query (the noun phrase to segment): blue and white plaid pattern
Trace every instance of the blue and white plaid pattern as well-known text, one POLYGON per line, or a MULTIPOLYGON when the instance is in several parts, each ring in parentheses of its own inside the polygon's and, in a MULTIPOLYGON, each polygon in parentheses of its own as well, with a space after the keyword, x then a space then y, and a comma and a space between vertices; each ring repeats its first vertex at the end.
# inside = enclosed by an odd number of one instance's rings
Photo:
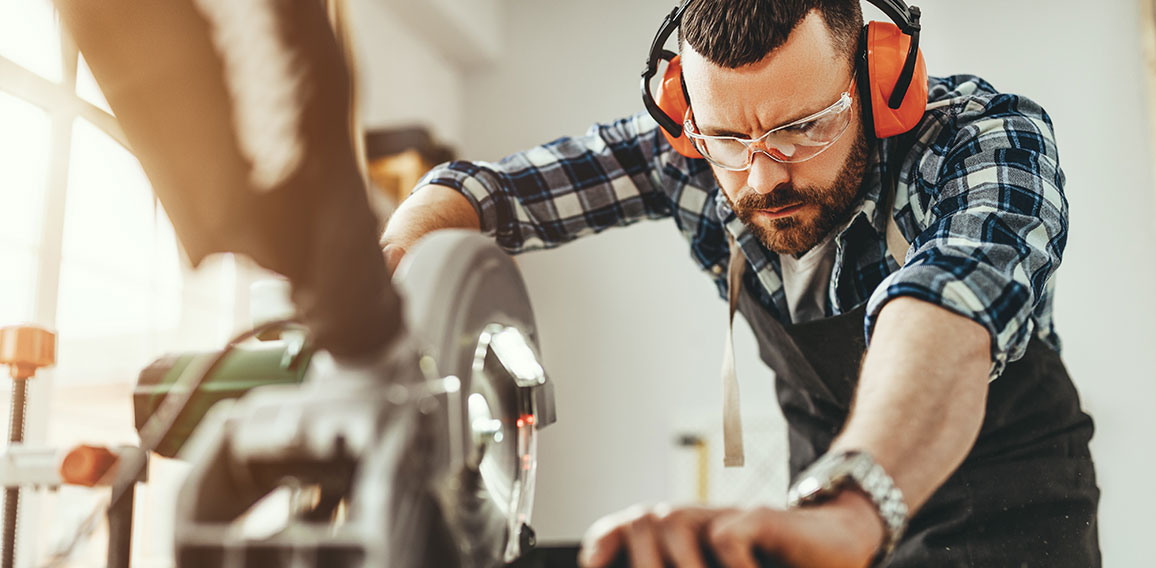
MULTIPOLYGON (((1021 357, 1034 334, 1058 351, 1061 345, 1052 322, 1054 279, 1066 241, 1068 209, 1050 118, 1041 107, 1027 98, 999 93, 977 76, 932 78, 929 109, 918 127, 899 138, 883 140, 873 149, 863 188, 864 198, 836 238, 836 258, 828 292, 827 315, 842 314, 867 301, 865 329, 868 339, 881 307, 892 298, 909 295, 944 307, 983 324, 992 336, 993 379, 1009 361, 1021 357), (899 183, 893 211, 898 227, 912 245, 902 268, 888 254, 885 239, 886 217, 876 211, 885 175, 896 147, 911 147, 899 169, 899 183)), ((704 159, 687 159, 673 151, 654 121, 644 113, 610 123, 596 125, 582 137, 562 138, 496 162, 452 162, 435 168, 417 185, 440 184, 460 190, 478 210, 482 228, 510 253, 553 247, 579 237, 647 218, 671 217, 690 244, 691 255, 726 297, 727 230, 736 238, 752 268, 745 272, 744 284, 776 319, 789 321, 778 256, 761 245, 731 210, 704 159)))

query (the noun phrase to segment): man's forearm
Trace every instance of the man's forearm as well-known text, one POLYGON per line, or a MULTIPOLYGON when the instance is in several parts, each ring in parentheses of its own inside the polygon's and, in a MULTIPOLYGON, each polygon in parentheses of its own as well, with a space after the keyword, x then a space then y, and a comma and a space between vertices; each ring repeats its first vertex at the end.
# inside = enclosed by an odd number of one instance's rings
POLYGON ((990 335, 980 324, 932 304, 911 298, 901 297, 888 302, 881 311, 862 370, 853 408, 844 431, 834 442, 832 450, 859 449, 868 451, 891 476, 903 494, 910 511, 916 511, 960 464, 973 446, 983 421, 990 365, 990 335))
POLYGON ((462 194, 451 188, 438 185, 429 185, 421 188, 405 199, 390 218, 380 242, 389 272, 394 271, 405 254, 418 240, 428 233, 441 229, 480 229, 480 220, 470 201, 462 194))
POLYGON ((456 190, 441 185, 429 185, 419 190, 403 201, 390 218, 382 238, 382 245, 394 245, 406 250, 424 235, 435 230, 454 228, 480 230, 480 221, 477 213, 468 199, 456 190))

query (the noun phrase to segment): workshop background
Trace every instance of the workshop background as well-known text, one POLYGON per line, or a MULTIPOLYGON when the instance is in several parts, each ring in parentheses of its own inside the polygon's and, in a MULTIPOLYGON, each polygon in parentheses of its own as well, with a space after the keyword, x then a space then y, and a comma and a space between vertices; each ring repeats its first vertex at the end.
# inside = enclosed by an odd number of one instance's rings
MULTIPOLYGON (((1098 429, 1093 444, 1102 492, 1100 535, 1106 567, 1150 564, 1150 512, 1156 508, 1156 493, 1149 489, 1156 456, 1151 439, 1156 432, 1156 184, 1143 50, 1141 4, 1134 0, 976 0, 966 3, 923 0, 922 46, 931 75, 975 73, 1003 91, 1024 94, 1042 104, 1053 118, 1071 211, 1070 239, 1057 284, 1056 319, 1066 362, 1098 429)), ((687 463, 674 438, 683 431, 711 435, 719 431, 721 402, 719 376, 726 308, 709 279, 697 271, 674 224, 666 219, 609 231, 558 249, 519 256, 540 326, 544 361, 557 386, 559 423, 543 432, 535 526, 545 540, 576 539, 597 516, 638 502, 695 496, 679 465, 687 463)), ((422 122, 466 158, 490 160, 641 109, 638 82, 646 51, 672 0, 588 1, 525 0, 411 3, 358 3, 359 56, 368 73, 362 86, 365 120, 371 124, 422 122), (435 20, 420 11, 448 9, 435 20)), ((768 436, 747 435, 748 455, 762 449, 781 461, 785 443, 778 421, 769 371, 759 362, 753 337, 743 323, 736 344, 745 422, 768 436)), ((768 499, 780 499, 786 487, 785 470, 757 459, 748 475, 766 477, 768 499)), ((715 466, 712 498, 734 500, 753 485, 740 475, 722 484, 715 466)), ((712 467, 722 462, 718 443, 710 448, 712 467)), ((864 2, 867 18, 887 18, 864 2)))
MULTIPOLYGON (((29 320, 59 331, 59 363, 39 373, 30 388, 28 441, 41 444, 134 443, 129 393, 140 368, 165 352, 216 348, 249 323, 250 283, 266 276, 242 259, 220 255, 196 273, 182 263, 169 223, 155 205, 138 164, 117 142, 119 134, 82 60, 78 71, 59 64, 70 45, 61 38, 47 0, 0 0, 0 243, 0 324, 29 320)), ((1156 462, 1149 438, 1156 433, 1156 252, 1156 159, 1144 42, 1152 43, 1149 0, 974 0, 965 6, 946 0, 922 0, 924 51, 931 74, 972 73, 1043 104, 1054 120, 1073 218, 1065 263, 1059 272, 1056 319, 1069 368, 1098 427, 1093 445, 1102 493, 1100 536, 1106 566, 1148 565, 1150 514, 1156 504, 1150 481, 1156 462)), ((613 230, 555 250, 518 257, 536 311, 545 366, 556 384, 559 423, 542 432, 534 525, 543 542, 575 541, 595 518, 638 502, 709 500, 714 503, 781 503, 785 489, 785 439, 773 394, 772 375, 758 360, 754 340, 743 322, 735 327, 749 465, 741 470, 721 470, 719 370, 727 312, 713 285, 691 262, 685 242, 669 219, 613 230)), ((371 130, 420 127, 461 158, 491 159, 640 110, 639 73, 653 33, 675 0, 348 0, 363 124, 371 130)), ((65 488, 57 494, 31 494, 23 504, 18 566, 32 567, 99 497, 98 492, 65 488)), ((152 482, 140 492, 134 554, 138 566, 170 566, 172 499, 184 467, 160 458, 152 466, 152 482)), ((879 11, 865 6, 868 18, 885 19, 879 11)))

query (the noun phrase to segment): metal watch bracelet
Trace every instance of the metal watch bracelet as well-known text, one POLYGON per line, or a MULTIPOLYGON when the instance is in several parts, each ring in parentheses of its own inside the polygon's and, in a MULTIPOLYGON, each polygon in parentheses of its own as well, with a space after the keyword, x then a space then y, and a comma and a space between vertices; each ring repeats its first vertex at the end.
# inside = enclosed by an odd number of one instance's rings
POLYGON ((884 565, 905 531, 908 519, 908 510, 902 494, 886 471, 865 451, 842 451, 824 455, 800 474, 788 492, 788 507, 798 507, 821 503, 834 496, 846 486, 853 485, 861 492, 868 497, 885 526, 884 538, 872 564, 876 566, 884 565))

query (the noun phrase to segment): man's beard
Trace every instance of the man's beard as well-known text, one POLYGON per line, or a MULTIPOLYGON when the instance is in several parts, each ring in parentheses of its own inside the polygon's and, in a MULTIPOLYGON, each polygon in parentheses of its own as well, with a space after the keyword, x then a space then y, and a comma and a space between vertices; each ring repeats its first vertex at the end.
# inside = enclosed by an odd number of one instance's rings
POLYGON ((821 242, 837 227, 845 223, 852 206, 857 200, 867 162, 867 139, 860 130, 848 157, 832 185, 826 188, 807 187, 797 188, 791 185, 782 185, 765 194, 761 194, 748 187, 741 188, 737 203, 727 196, 728 201, 738 217, 767 248, 777 253, 797 255, 807 252, 821 242), (818 216, 812 220, 804 222, 795 216, 755 221, 757 211, 801 204, 812 204, 818 207, 818 216))

